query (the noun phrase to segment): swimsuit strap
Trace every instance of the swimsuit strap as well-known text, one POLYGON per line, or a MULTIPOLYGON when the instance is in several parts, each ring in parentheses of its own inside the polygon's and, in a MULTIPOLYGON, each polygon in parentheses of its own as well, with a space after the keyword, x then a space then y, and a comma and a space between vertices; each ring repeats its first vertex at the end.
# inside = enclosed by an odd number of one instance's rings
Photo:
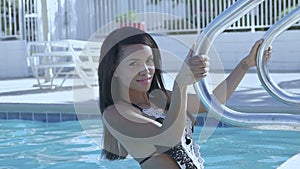
POLYGON ((133 103, 131 103, 131 105, 137 108, 142 112, 143 112, 143 108, 142 108, 137 105, 133 103))
POLYGON ((139 162, 140 166, 141 165, 155 155, 158 151, 156 151, 150 154, 150 155, 139 162))
POLYGON ((152 108, 148 109, 144 109, 135 104, 131 103, 131 105, 137 108, 143 113, 149 116, 153 116, 157 118, 154 120, 162 124, 165 117, 164 114, 160 114, 160 112, 157 112, 158 109, 156 110, 152 108), (155 113, 152 112, 156 111, 155 113))

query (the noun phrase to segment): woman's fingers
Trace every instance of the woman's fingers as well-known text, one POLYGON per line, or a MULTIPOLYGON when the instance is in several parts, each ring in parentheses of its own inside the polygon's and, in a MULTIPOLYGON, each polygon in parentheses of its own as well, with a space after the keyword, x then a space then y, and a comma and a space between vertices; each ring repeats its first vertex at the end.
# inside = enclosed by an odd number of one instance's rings
POLYGON ((255 51, 257 51, 260 45, 263 43, 264 39, 261 39, 257 41, 256 42, 253 47, 252 49, 255 51))
POLYGON ((208 70, 209 63, 209 59, 207 56, 203 55, 196 55, 194 51, 194 44, 188 53, 181 70, 177 76, 177 80, 179 80, 178 82, 184 85, 189 85, 207 76, 209 69, 208 70))
POLYGON ((199 72, 199 74, 195 74, 194 77, 197 82, 199 80, 206 77, 207 75, 207 73, 200 74, 199 72))
POLYGON ((203 55, 196 55, 194 56, 189 58, 188 61, 190 65, 200 65, 198 64, 204 65, 208 65, 209 61, 209 58, 207 56, 203 55))
POLYGON ((258 39, 254 45, 253 45, 251 50, 250 53, 251 56, 255 56, 256 57, 259 46, 263 43, 264 40, 262 39, 259 40, 258 39))
POLYGON ((207 76, 209 70, 208 65, 209 67, 209 58, 207 56, 203 55, 196 55, 189 58, 188 59, 188 65, 195 79, 198 80, 207 76))
POLYGON ((193 44, 188 53, 187 58, 188 58, 192 57, 195 53, 194 50, 195 44, 193 44))
POLYGON ((264 56, 267 62, 268 61, 269 61, 271 57, 272 49, 271 45, 269 48, 268 46, 268 48, 265 52, 264 56))

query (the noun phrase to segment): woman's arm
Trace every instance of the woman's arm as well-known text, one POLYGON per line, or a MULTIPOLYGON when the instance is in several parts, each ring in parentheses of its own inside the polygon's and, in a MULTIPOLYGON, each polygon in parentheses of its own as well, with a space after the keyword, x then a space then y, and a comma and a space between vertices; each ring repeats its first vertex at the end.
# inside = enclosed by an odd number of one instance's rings
POLYGON ((164 120, 162 124, 150 118, 143 116, 140 111, 131 106, 126 103, 119 103, 109 107, 104 111, 103 116, 103 121, 105 125, 112 134, 119 140, 126 142, 135 142, 139 144, 150 144, 171 147, 178 144, 180 141, 185 127, 186 109, 186 86, 182 86, 179 84, 175 83, 173 89, 173 93, 171 97, 171 101, 169 109, 164 120))
POLYGON ((166 131, 170 133, 176 144, 181 141, 182 134, 185 127, 186 117, 188 99, 187 94, 187 86, 194 83, 198 80, 207 76, 207 68, 206 70, 207 65, 205 64, 208 58, 203 56, 195 56, 193 50, 193 46, 184 62, 180 71, 176 76, 172 92, 170 106, 165 119, 162 127, 162 131, 166 131))
MULTIPOLYGON (((241 81, 248 70, 252 67, 253 67, 257 65, 256 61, 257 55, 258 50, 263 41, 263 39, 259 39, 253 46, 249 54, 243 59, 241 61, 223 82, 222 82, 214 89, 213 94, 218 98, 220 102, 224 104, 230 97, 237 87, 241 81), (225 93, 226 97, 222 97, 223 94, 224 96, 224 91, 222 91, 222 89, 226 89, 225 93)), ((265 53, 265 59, 269 59, 271 52, 271 48, 269 48, 265 53)))
MULTIPOLYGON (((230 97, 237 87, 245 75, 246 73, 251 67, 256 66, 256 59, 258 50, 263 41, 262 39, 259 39, 253 46, 250 52, 235 68, 227 77, 227 78, 218 85, 213 91, 213 93, 220 102, 224 104, 230 97)), ((196 114, 199 112, 206 112, 205 108, 204 108, 196 94, 189 94, 188 97, 188 111, 194 114, 196 114)), ((271 48, 269 48, 267 52, 266 50, 265 57, 267 59, 269 59, 271 52, 271 48)))

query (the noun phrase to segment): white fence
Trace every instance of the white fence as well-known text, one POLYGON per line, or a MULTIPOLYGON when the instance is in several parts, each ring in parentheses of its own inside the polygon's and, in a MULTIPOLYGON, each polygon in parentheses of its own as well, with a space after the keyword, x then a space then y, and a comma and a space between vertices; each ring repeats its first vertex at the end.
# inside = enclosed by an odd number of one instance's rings
MULTIPOLYGON (((209 23, 218 15, 237 0, 83 0, 52 0, 47 2, 48 4, 47 12, 48 28, 48 33, 52 40, 63 39, 79 39, 86 40, 95 32, 101 28, 100 36, 104 36, 116 27, 127 25, 139 25, 149 32, 163 33, 167 34, 188 33, 197 33, 209 23), (125 19, 128 22, 124 23, 125 19)), ((45 33, 43 30, 43 19, 41 4, 41 0, 0 0, 0 29, 0 37, 3 38, 12 36, 31 41, 43 40, 41 34, 45 33)), ((300 4, 298 0, 266 0, 230 27, 227 31, 251 31, 264 30, 273 24, 300 4)), ((299 22, 294 26, 300 26, 299 22)))
POLYGON ((20 7, 18 1, 14 1, 0 0, 0 38, 6 37, 7 38, 11 38, 16 36, 20 34, 20 31, 22 31, 22 26, 19 24, 23 24, 20 21, 21 16, 18 14, 23 13, 20 11, 20 7))
POLYGON ((42 25, 38 25, 38 16, 37 14, 41 12, 37 10, 37 0, 0 0, 0 39, 25 39, 28 41, 35 41, 39 38, 37 37, 38 31, 38 29, 42 29, 42 25))
MULTIPOLYGON (((158 32, 157 27, 152 27, 147 25, 163 25, 163 32, 170 33, 199 31, 205 27, 217 16, 237 0, 221 0, 223 1, 215 0, 176 0, 146 1, 133 0, 129 3, 121 0, 115 0, 116 3, 111 4, 111 3, 106 4, 103 6, 113 6, 107 9, 123 9, 109 14, 99 8, 99 16, 105 16, 106 19, 110 18, 110 21, 114 20, 113 16, 118 18, 120 14, 126 17, 130 17, 127 11, 134 11, 140 14, 145 14, 153 12, 163 13, 169 15, 162 15, 162 18, 154 17, 143 18, 139 21, 145 22, 147 31, 158 32), (117 12, 117 16, 113 15, 117 12), (175 15, 176 19, 173 19, 175 15)), ((285 15, 290 12, 299 5, 299 0, 265 0, 256 8, 247 14, 240 20, 231 26, 228 30, 250 30, 254 31, 268 28, 285 15)), ((101 23, 98 25, 103 25, 106 23, 101 23)))

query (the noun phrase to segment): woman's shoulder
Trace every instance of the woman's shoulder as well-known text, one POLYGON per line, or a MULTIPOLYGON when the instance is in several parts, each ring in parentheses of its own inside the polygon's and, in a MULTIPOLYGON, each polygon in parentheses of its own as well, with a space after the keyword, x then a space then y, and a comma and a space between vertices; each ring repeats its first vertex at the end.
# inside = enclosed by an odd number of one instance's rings
POLYGON ((108 121, 114 121, 118 123, 123 122, 125 123, 135 121, 134 119, 139 119, 144 118, 139 110, 138 110, 131 105, 127 103, 125 103, 119 102, 121 103, 116 103, 107 107, 104 111, 103 114, 103 118, 108 121))
POLYGON ((104 118, 110 118, 111 116, 115 116, 114 117, 119 114, 125 111, 127 111, 131 109, 130 106, 122 103, 117 103, 113 104, 109 106, 104 110, 103 114, 104 118))
POLYGON ((108 106, 104 111, 102 117, 105 122, 106 125, 113 126, 116 130, 125 132, 124 131, 124 126, 128 126, 131 122, 129 119, 131 118, 127 115, 131 113, 128 113, 130 109, 129 106, 127 106, 123 104, 115 104, 108 106))
POLYGON ((108 106, 103 113, 103 119, 105 123, 106 126, 114 127, 112 131, 117 131, 126 135, 137 135, 135 134, 145 135, 144 131, 150 130, 151 126, 150 125, 160 126, 162 125, 154 120, 153 120, 142 115, 141 112, 129 104, 120 103, 122 104, 116 104, 108 106), (139 130, 142 129, 141 131, 139 130))

